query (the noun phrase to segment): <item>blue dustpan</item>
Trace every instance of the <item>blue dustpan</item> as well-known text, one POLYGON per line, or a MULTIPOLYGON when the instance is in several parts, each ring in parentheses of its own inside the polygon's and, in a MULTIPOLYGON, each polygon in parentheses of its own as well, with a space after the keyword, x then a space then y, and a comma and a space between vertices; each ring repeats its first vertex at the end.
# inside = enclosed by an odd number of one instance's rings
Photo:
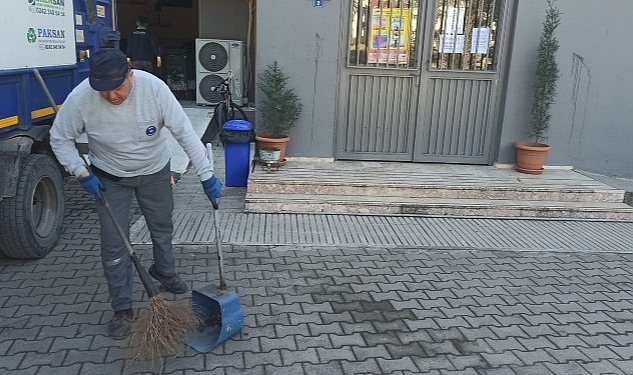
POLYGON ((185 338, 185 342, 191 347, 199 352, 207 352, 228 339, 240 331, 244 322, 238 294, 234 292, 219 291, 216 287, 211 285, 201 289, 196 289, 192 290, 192 303, 194 312, 200 320, 201 324, 198 330, 194 332, 189 332, 185 338))
MULTIPOLYGON (((196 331, 188 333, 184 341, 191 347, 199 352, 207 352, 240 331, 243 326, 243 315, 240 305, 239 296, 234 292, 226 292, 226 285, 223 275, 223 259, 220 238, 218 212, 218 201, 212 201, 214 217, 213 223, 215 231, 219 270, 219 276, 220 282, 218 287, 209 285, 201 289, 192 289, 192 308, 201 323, 196 331)), ((207 149, 210 162, 212 162, 212 154, 211 145, 207 143, 207 149)))

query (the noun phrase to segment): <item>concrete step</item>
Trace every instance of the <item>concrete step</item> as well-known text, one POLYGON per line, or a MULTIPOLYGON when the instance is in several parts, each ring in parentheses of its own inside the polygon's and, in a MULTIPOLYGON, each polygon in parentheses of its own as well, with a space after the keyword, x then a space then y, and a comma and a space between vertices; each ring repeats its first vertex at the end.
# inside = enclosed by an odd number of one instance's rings
POLYGON ((294 160, 290 159, 284 167, 272 172, 256 169, 249 177, 245 201, 245 211, 251 212, 322 213, 396 215, 432 215, 478 217, 522 217, 633 220, 633 208, 624 204, 625 190, 610 185, 568 169, 557 169, 547 170, 541 175, 527 175, 508 169, 484 166, 383 162, 294 160))
POLYGON ((481 217, 515 217, 622 220, 633 220, 633 207, 623 203, 611 202, 582 202, 539 200, 480 199, 470 198, 453 199, 441 198, 415 198, 384 196, 342 195, 318 194, 287 194, 247 192, 245 200, 245 212, 295 213, 320 213, 394 215, 411 215, 481 217))
POLYGON ((421 198, 506 200, 525 201, 611 202, 623 203, 625 191, 608 187, 554 187, 525 185, 521 186, 514 186, 491 182, 485 185, 465 185, 455 186, 425 183, 423 186, 405 182, 393 182, 387 181, 382 183, 358 182, 357 178, 352 181, 340 181, 324 178, 319 181, 303 178, 298 180, 284 181, 256 177, 249 180, 248 192, 260 194, 270 193, 281 194, 292 194, 346 196, 392 197, 421 198))

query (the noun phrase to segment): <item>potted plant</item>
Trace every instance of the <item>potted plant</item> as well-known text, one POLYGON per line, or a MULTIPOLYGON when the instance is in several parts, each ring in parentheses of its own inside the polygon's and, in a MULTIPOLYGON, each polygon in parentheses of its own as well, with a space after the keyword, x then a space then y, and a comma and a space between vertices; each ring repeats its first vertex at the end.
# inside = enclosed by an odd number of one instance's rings
POLYGON ((273 61, 267 68, 258 75, 257 85, 261 90, 264 96, 258 105, 258 109, 261 115, 261 121, 257 125, 256 139, 260 149, 280 149, 279 160, 280 165, 285 165, 285 160, 286 146, 290 139, 287 133, 295 124, 299 117, 302 110, 302 105, 294 90, 286 87, 289 78, 281 69, 277 61, 273 61))
POLYGON ((561 13, 555 4, 556 0, 547 0, 546 14, 538 48, 538 55, 533 86, 534 94, 530 117, 528 134, 534 138, 534 142, 517 142, 515 146, 517 153, 517 160, 516 169, 520 172, 532 174, 541 174, 547 153, 551 149, 549 145, 543 143, 547 138, 551 116, 551 105, 555 102, 557 81, 559 77, 559 71, 556 57, 559 47, 559 42, 556 37, 555 32, 561 21, 561 13))

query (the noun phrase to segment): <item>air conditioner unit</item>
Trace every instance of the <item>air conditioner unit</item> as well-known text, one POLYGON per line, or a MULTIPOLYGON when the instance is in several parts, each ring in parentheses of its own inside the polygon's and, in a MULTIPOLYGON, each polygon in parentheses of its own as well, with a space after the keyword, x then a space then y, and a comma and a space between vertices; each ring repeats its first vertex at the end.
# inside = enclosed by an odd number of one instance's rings
POLYGON ((234 40, 204 39, 196 38, 196 100, 197 104, 209 105, 214 105, 220 102, 222 98, 221 94, 217 93, 214 89, 219 83, 230 77, 230 88, 232 100, 236 105, 241 105, 243 98, 243 77, 245 49, 243 42, 234 40))

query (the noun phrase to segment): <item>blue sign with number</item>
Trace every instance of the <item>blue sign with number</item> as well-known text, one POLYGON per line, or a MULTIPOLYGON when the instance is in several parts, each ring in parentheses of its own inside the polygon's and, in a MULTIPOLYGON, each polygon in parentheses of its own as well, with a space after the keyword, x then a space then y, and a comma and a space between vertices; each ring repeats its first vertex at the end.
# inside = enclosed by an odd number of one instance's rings
POLYGON ((315 7, 323 7, 323 0, 314 0, 313 5, 315 7))

